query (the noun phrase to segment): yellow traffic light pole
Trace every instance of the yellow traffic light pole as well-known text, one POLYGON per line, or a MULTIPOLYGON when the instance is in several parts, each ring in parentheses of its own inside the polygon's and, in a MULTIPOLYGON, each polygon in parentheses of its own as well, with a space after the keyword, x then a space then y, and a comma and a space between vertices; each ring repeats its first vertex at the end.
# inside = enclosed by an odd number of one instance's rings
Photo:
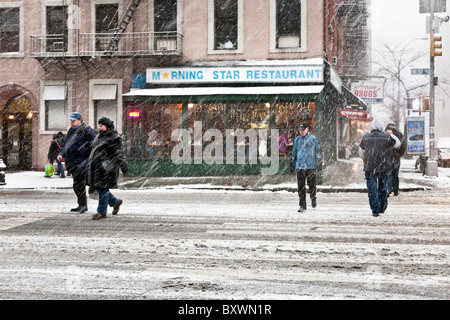
POLYGON ((442 48, 442 44, 436 44, 435 41, 441 41, 442 39, 439 35, 437 38, 434 34, 435 30, 434 21, 434 0, 430 0, 430 114, 429 137, 429 156, 427 168, 430 169, 427 175, 432 175, 437 176, 437 167, 434 173, 431 169, 432 168, 430 161, 436 161, 435 154, 435 94, 434 87, 435 83, 434 78, 434 60, 435 56, 441 56, 443 52, 434 50, 437 48, 442 48))

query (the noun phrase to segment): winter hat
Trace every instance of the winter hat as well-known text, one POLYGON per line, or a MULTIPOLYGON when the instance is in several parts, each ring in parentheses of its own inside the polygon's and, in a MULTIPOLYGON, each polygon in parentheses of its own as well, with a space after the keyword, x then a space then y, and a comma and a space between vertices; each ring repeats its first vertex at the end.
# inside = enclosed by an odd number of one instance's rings
POLYGON ((389 123, 386 128, 386 130, 396 130, 396 127, 394 123, 389 123))
POLYGON ((98 120, 98 124, 101 124, 109 128, 113 128, 114 126, 114 121, 113 121, 110 119, 106 117, 103 117, 98 120))
POLYGON ((308 123, 304 122, 301 122, 299 126, 299 130, 304 130, 309 127, 308 123))

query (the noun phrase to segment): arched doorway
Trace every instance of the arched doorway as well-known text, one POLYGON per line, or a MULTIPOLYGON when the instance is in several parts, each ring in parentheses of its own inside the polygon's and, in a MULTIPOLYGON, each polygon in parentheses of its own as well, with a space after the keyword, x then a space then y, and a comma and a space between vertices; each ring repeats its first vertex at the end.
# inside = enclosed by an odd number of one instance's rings
POLYGON ((30 170, 32 166, 32 106, 30 100, 24 96, 18 96, 10 99, 6 105, 3 114, 3 131, 2 129, 3 160, 7 167, 7 170, 30 170))

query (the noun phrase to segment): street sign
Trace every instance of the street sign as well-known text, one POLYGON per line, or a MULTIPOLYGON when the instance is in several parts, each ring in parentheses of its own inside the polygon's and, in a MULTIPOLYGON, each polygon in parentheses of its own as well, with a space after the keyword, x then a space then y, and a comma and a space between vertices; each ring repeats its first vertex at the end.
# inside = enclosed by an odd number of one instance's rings
POLYGON ((367 115, 365 111, 363 110, 354 110, 344 109, 340 109, 339 112, 340 115, 343 116, 354 118, 366 118, 367 115))
POLYGON ((414 75, 429 75, 430 73, 430 69, 428 68, 411 68, 411 74, 414 75))

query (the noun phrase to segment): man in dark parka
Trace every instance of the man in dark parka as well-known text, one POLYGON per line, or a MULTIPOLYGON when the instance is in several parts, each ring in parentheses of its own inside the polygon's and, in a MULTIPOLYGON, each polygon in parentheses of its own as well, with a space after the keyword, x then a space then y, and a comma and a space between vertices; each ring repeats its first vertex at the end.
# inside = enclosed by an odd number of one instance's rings
POLYGON ((88 210, 87 206, 86 185, 86 172, 87 162, 91 149, 91 144, 96 135, 93 129, 84 123, 81 113, 77 112, 73 112, 70 117, 71 127, 68 131, 57 159, 62 162, 65 157, 66 170, 73 176, 73 187, 74 191, 77 196, 78 207, 71 209, 72 212, 84 213, 88 210))

